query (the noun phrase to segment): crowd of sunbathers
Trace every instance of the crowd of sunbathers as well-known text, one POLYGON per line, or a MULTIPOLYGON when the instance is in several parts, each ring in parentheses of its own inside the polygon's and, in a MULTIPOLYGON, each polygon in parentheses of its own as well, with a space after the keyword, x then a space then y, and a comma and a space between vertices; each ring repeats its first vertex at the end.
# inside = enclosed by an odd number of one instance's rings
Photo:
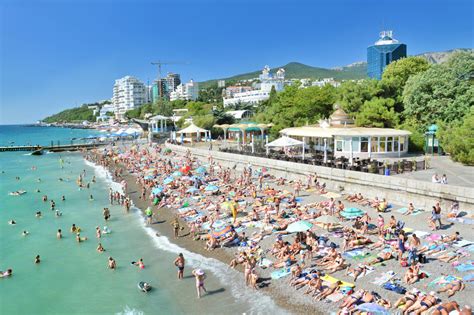
MULTIPOLYGON (((316 175, 308 175, 307 180, 290 181, 270 175, 267 170, 247 165, 238 171, 236 167, 226 167, 214 161, 210 154, 206 162, 195 158, 189 151, 185 154, 176 154, 160 146, 137 147, 130 149, 109 148, 95 153, 97 161, 106 167, 117 162, 137 176, 137 182, 142 188, 141 197, 150 199, 156 210, 165 207, 175 209, 178 217, 186 223, 192 238, 205 241, 205 249, 212 250, 226 246, 239 248, 229 265, 234 268, 242 264, 246 284, 254 289, 258 287, 258 268, 267 268, 287 274, 289 285, 316 300, 330 299, 339 302, 340 314, 355 314, 361 312, 357 307, 364 303, 375 303, 387 309, 399 309, 405 314, 419 314, 429 309, 435 314, 447 314, 452 310, 457 310, 464 314, 470 314, 470 308, 466 306, 462 308, 454 301, 446 302, 440 298, 443 293, 449 298, 465 288, 464 281, 457 279, 439 288, 438 292, 423 293, 414 288, 408 291, 397 301, 389 301, 376 292, 359 289, 329 275, 340 272, 356 281, 391 260, 397 260, 406 271, 397 284, 410 286, 429 276, 421 269, 427 256, 443 262, 453 262, 470 255, 466 250, 453 248, 452 244, 462 239, 459 233, 437 237, 433 234, 419 236, 415 233, 408 233, 403 221, 391 215, 386 223, 384 213, 390 210, 391 204, 384 198, 366 198, 360 193, 344 196, 333 196, 319 203, 301 204, 299 197, 302 191, 323 195, 328 194, 325 184, 320 182, 316 175), (366 211, 357 217, 346 219, 343 215, 346 202, 374 208, 377 214, 375 221, 366 211), (287 232, 289 225, 299 221, 309 222, 313 227, 296 233, 287 232), (342 224, 318 222, 318 218, 333 216, 342 224), (262 239, 277 236, 271 247, 263 248, 262 239), (331 241, 330 235, 342 240, 341 246, 331 241), (353 253, 359 253, 361 263, 354 263, 353 253), (249 228, 253 229, 251 235, 245 234, 249 228), (318 230, 316 226, 328 228, 318 230), (376 255, 369 252, 378 250, 376 255)), ((441 209, 439 203, 434 206, 430 222, 433 231, 441 227, 441 209)), ((416 209, 410 202, 404 215, 411 215, 416 209)))

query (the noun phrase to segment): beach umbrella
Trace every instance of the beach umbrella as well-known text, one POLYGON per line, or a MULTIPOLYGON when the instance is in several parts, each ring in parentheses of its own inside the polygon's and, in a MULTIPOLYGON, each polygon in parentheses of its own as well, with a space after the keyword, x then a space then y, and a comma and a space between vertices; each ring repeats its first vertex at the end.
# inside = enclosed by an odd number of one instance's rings
POLYGON ((315 219, 315 222, 323 224, 337 224, 339 223, 338 219, 332 216, 328 215, 324 215, 315 219))
POLYGON ((291 233, 300 232, 304 232, 308 230, 314 225, 310 223, 310 222, 302 220, 300 221, 294 222, 289 225, 286 230, 287 232, 291 233))
POLYGON ((175 177, 180 177, 184 174, 183 173, 179 171, 176 171, 172 173, 172 176, 175 177))
POLYGON ((340 214, 345 218, 350 219, 354 219, 362 216, 366 213, 362 210, 357 208, 347 208, 340 212, 340 214))
POLYGON ((152 189, 152 193, 155 194, 159 194, 163 192, 163 188, 161 187, 156 187, 152 189))
POLYGON ((189 188, 186 192, 194 194, 195 193, 199 192, 199 189, 195 188, 196 187, 192 187, 190 188, 189 188))
POLYGON ((145 176, 144 177, 145 180, 150 180, 154 178, 153 176, 149 175, 145 176))
POLYGON ((209 191, 214 192, 219 190, 219 187, 215 185, 209 184, 211 185, 206 186, 205 191, 209 191))
POLYGON ((173 151, 169 148, 165 148, 164 152, 166 153, 170 153, 173 151))
POLYGON ((164 185, 167 185, 173 182, 174 180, 174 178, 172 177, 168 177, 164 179, 163 182, 164 185))
POLYGON ((206 173, 206 168, 202 166, 199 167, 195 170, 196 172, 201 174, 206 173))
POLYGON ((375 314, 386 315, 390 314, 389 311, 382 306, 375 303, 364 303, 355 307, 357 309, 361 311, 367 312, 371 314, 375 314))
POLYGON ((184 166, 180 168, 180 171, 183 173, 188 173, 190 170, 190 166, 184 166))
POLYGON ((230 202, 224 202, 222 203, 221 204, 221 209, 228 210, 230 210, 231 206, 230 202))
POLYGON ((232 232, 232 228, 229 224, 222 229, 218 230, 213 230, 211 234, 212 237, 216 239, 223 238, 221 237, 226 237, 228 233, 232 232))

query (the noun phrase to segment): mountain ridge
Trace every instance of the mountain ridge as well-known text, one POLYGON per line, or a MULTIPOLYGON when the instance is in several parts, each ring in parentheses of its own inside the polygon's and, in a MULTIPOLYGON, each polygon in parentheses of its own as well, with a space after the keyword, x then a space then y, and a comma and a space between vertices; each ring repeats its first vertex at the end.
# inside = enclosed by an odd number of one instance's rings
MULTIPOLYGON (((367 66, 367 62, 363 61, 357 61, 345 66, 330 68, 326 68, 307 65, 296 61, 292 61, 283 66, 273 67, 271 72, 273 73, 277 71, 277 69, 282 68, 286 70, 286 78, 291 79, 301 79, 306 78, 315 79, 319 79, 332 77, 336 80, 357 80, 367 78, 366 72, 367 66)), ((415 55, 413 56, 420 56, 424 58, 429 62, 434 64, 441 63, 447 60, 452 53, 459 51, 470 51, 474 52, 474 49, 468 48, 456 48, 450 50, 435 52, 427 52, 415 55)), ((238 81, 258 78, 261 70, 254 71, 235 75, 223 78, 207 80, 199 83, 201 88, 206 88, 217 84, 217 80, 238 81)))

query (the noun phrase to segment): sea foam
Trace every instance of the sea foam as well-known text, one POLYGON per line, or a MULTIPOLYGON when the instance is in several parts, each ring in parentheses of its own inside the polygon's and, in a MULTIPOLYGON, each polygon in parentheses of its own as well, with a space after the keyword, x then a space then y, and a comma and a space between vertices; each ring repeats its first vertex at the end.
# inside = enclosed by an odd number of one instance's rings
MULTIPOLYGON (((154 229, 144 225, 145 218, 142 212, 139 208, 132 206, 131 210, 136 214, 136 224, 142 228, 150 238, 157 249, 177 254, 182 252, 188 263, 195 268, 200 268, 210 272, 218 279, 220 283, 230 287, 232 296, 238 301, 249 304, 251 309, 247 310, 246 314, 268 314, 272 313, 283 314, 289 314, 285 310, 275 305, 274 301, 269 296, 257 291, 252 290, 245 286, 243 274, 238 272, 216 259, 203 256, 199 254, 192 252, 173 243, 165 236, 157 236, 154 229)), ((105 181, 112 189, 122 191, 122 184, 114 182, 110 172, 104 167, 93 163, 84 159, 86 165, 94 169, 96 177, 105 181)), ((116 314, 125 314, 136 315, 143 313, 139 311, 126 306, 123 313, 116 314)))

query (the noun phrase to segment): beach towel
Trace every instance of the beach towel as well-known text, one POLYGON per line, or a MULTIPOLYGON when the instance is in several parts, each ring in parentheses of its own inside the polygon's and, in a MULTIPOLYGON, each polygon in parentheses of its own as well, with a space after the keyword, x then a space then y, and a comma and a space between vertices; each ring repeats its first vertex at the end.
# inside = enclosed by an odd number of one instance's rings
MULTIPOLYGON (((415 216, 420 214, 424 212, 424 210, 420 208, 418 208, 414 210, 410 215, 415 216)), ((405 208, 401 208, 397 210, 395 211, 402 214, 405 214, 408 210, 408 208, 404 207, 405 208)))
POLYGON ((364 251, 361 249, 353 249, 355 250, 345 251, 347 252, 343 253, 343 256, 349 258, 362 255, 365 255, 364 251))
POLYGON ((334 293, 333 293, 327 297, 325 298, 328 300, 334 303, 340 301, 345 295, 341 292, 336 292, 334 293))
POLYGON ((258 265, 262 268, 267 268, 273 265, 273 262, 270 260, 266 258, 263 258, 259 263, 258 265))
POLYGON ((281 268, 283 269, 276 270, 271 273, 271 278, 275 280, 278 279, 285 277, 291 274, 291 272, 290 268, 281 268))
POLYGON ((461 272, 474 270, 474 262, 472 261, 468 261, 467 263, 461 264, 455 267, 456 269, 456 270, 461 272))
POLYGON ((460 217, 462 218, 450 218, 447 220, 454 223, 469 224, 471 225, 474 224, 474 219, 466 218, 460 217))
POLYGON ((474 280, 474 273, 470 273, 472 274, 469 274, 463 277, 462 280, 466 282, 473 282, 474 280))
POLYGON ((406 227, 402 229, 404 230, 403 231, 406 233, 411 233, 415 230, 412 228, 406 227))
POLYGON ((424 238, 430 241, 436 241, 441 240, 442 236, 439 234, 431 233, 433 234, 431 234, 424 238))
POLYGON ((416 231, 412 231, 412 234, 416 234, 417 236, 417 237, 421 238, 425 238, 427 236, 431 234, 428 232, 423 231, 419 230, 414 230, 416 231))
POLYGON ((442 286, 450 283, 461 278, 450 275, 443 275, 445 276, 440 276, 435 279, 428 284, 428 286, 442 286))
POLYGON ((326 276, 321 277, 321 280, 331 283, 334 283, 338 281, 340 281, 343 283, 338 287, 349 287, 351 288, 355 286, 354 284, 343 281, 333 277, 329 275, 324 275, 326 276))
MULTIPOLYGON (((367 275, 375 271, 374 267, 368 266, 366 270, 365 274, 363 273, 358 276, 358 279, 362 278, 367 275)), ((348 273, 349 276, 354 277, 354 276, 353 272, 348 273)))
POLYGON ((468 246, 464 249, 471 252, 474 252, 474 244, 469 246, 468 246))
POLYGON ((453 246, 460 248, 461 247, 468 246, 469 244, 469 246, 474 244, 474 242, 473 242, 466 240, 459 240, 461 241, 457 241, 453 243, 453 246))
POLYGON ((383 273, 378 277, 376 278, 370 283, 374 284, 382 286, 380 285, 382 285, 393 278, 396 274, 394 271, 388 271, 383 273))

